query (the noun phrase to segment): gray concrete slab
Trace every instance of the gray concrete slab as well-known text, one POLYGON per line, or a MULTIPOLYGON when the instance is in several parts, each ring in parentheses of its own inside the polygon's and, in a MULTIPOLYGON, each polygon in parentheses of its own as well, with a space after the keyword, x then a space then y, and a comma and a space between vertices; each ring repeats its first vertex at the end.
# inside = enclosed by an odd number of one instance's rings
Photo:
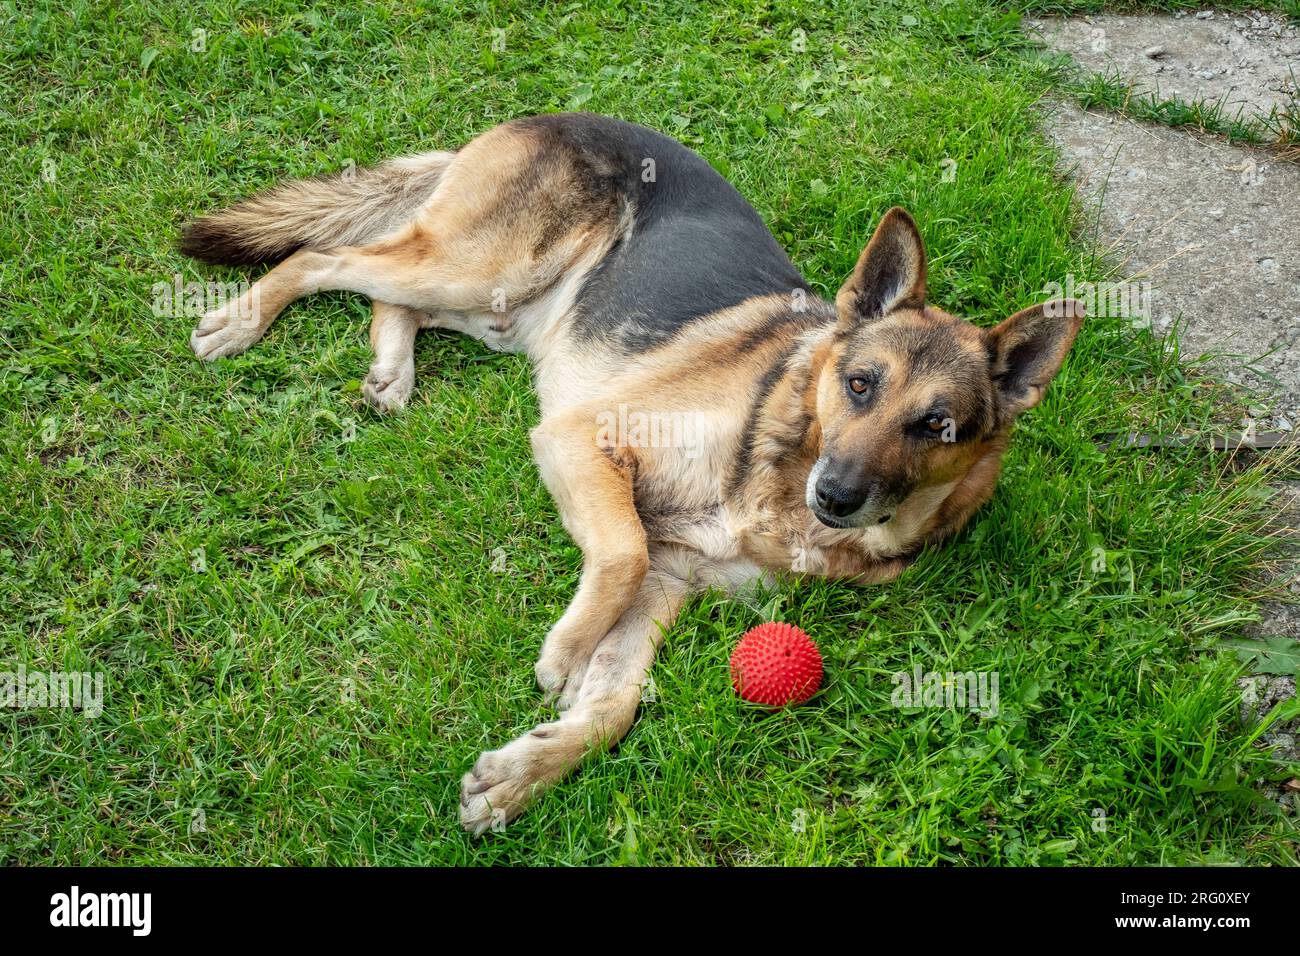
POLYGON ((1110 74, 1117 72, 1143 92, 1158 92, 1162 98, 1222 102, 1230 116, 1238 114, 1265 116, 1297 95, 1297 82, 1300 78, 1300 29, 1279 14, 1218 12, 1208 10, 1193 14, 1153 15, 1103 14, 1065 19, 1035 19, 1026 23, 1052 49, 1067 53, 1087 71, 1110 74))
POLYGON ((1045 109, 1045 131, 1060 150, 1064 168, 1077 180, 1084 203, 1096 214, 1100 241, 1122 265, 1122 275, 1152 282, 1150 320, 1161 331, 1182 320, 1181 349, 1186 360, 1212 354, 1211 372, 1258 391, 1262 412, 1259 430, 1300 428, 1300 210, 1300 166, 1274 157, 1268 150, 1233 147, 1217 139, 1057 103, 1045 109))

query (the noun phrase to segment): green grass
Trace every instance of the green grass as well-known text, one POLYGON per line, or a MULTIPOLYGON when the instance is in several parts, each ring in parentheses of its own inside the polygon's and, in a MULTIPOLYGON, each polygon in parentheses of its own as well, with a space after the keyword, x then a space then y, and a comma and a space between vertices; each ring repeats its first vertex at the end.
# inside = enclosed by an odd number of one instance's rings
POLYGON ((1072 16, 1099 13, 1120 13, 1124 14, 1189 12, 1205 10, 1244 12, 1258 10, 1284 14, 1292 20, 1300 20, 1300 0, 1217 0, 1213 4, 1199 0, 1025 0, 1019 7, 1037 14, 1064 15, 1072 16))
POLYGON ((415 400, 403 415, 379 419, 360 402, 369 304, 342 294, 303 300, 247 355, 204 366, 186 346, 192 320, 151 315, 153 283, 208 276, 172 251, 184 219, 281 179, 463 141, 508 116, 580 106, 661 127, 702 152, 752 200, 811 281, 833 295, 883 210, 898 202, 917 214, 930 250, 933 300, 987 325, 1034 301, 1047 282, 1102 277, 1032 111, 1055 77, 1023 44, 1015 15, 978 0, 881 4, 737 3, 723 11, 692 4, 510 5, 341 4, 324 15, 272 0, 231 4, 55 4, 3 9, 0 131, 7 177, 0 271, 0 464, 0 662, 33 670, 103 670, 107 705, 97 720, 60 710, 0 712, 0 863, 1111 863, 1294 862, 1297 829, 1252 787, 1297 773, 1256 748, 1237 716, 1236 657, 1214 647, 1249 618, 1267 474, 1189 451, 1100 454, 1089 439, 1099 431, 1209 428, 1219 392, 1188 379, 1158 342, 1119 319, 1091 319, 1044 405, 1022 419, 997 497, 964 534, 887 586, 859 589, 817 581, 742 601, 707 595, 683 614, 653 672, 657 692, 618 751, 590 762, 501 834, 473 841, 457 828, 457 780, 479 753, 534 725, 542 711, 531 668, 541 637, 571 596, 581 562, 530 462, 526 434, 538 415, 525 361, 440 332, 420 336, 415 400), (767 716, 738 704, 728 685, 726 658, 742 630, 774 615, 803 625, 821 645, 828 667, 824 692, 799 710, 767 716), (998 717, 890 707, 894 671, 998 670, 1002 702, 998 717), (491 50, 492 28, 506 29, 506 50, 491 50), (206 50, 191 51, 192 30, 206 29, 206 50))
POLYGON ((1293 96, 1281 108, 1274 106, 1267 115, 1245 113, 1240 107, 1234 112, 1229 111, 1224 101, 1165 97, 1157 90, 1145 90, 1116 73, 1085 73, 1066 82, 1065 89, 1085 108, 1097 108, 1124 114, 1138 120, 1221 135, 1230 142, 1271 148, 1281 158, 1300 161, 1300 100, 1293 96))

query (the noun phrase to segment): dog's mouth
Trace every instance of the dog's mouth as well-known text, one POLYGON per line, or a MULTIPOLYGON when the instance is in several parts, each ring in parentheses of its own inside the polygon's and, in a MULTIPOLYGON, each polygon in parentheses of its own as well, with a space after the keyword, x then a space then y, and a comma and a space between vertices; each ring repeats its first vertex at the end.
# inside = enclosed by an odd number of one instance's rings
POLYGON ((819 508, 813 507, 811 510, 816 518, 824 525, 836 529, 845 529, 849 527, 847 523, 841 519, 827 514, 819 508))
POLYGON ((813 505, 811 509, 815 517, 823 524, 829 527, 840 530, 875 526, 887 524, 893 517, 893 513, 884 513, 873 519, 865 522, 852 522, 829 514, 813 505))

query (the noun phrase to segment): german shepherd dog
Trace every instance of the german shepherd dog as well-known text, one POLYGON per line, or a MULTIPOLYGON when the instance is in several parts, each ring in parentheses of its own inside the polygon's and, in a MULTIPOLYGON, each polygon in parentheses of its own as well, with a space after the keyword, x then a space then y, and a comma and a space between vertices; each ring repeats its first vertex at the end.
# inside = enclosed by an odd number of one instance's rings
POLYGON ((531 432, 532 454, 566 528, 584 554, 577 595, 541 645, 535 678, 560 716, 483 755, 461 781, 460 820, 473 834, 502 826, 589 753, 612 745, 630 729, 656 650, 688 597, 708 587, 733 592, 756 579, 806 573, 864 584, 892 580, 928 545, 952 536, 992 494, 1014 419, 1039 401, 1081 328, 1082 312, 1072 300, 1035 305, 986 331, 926 303, 926 254, 914 220, 899 207, 886 212, 833 304, 815 296, 751 205, 700 156, 666 136, 620 120, 585 113, 518 118, 489 130, 455 152, 429 152, 343 175, 291 182, 192 223, 182 235, 182 252, 213 264, 277 263, 244 297, 202 317, 190 340, 196 355, 211 361, 252 347, 289 302, 318 290, 348 290, 373 299, 373 361, 362 392, 380 411, 401 408, 413 390, 415 332, 426 327, 458 330, 498 350, 525 353, 534 366, 541 421, 531 432), (691 425, 654 429, 654 421, 691 425))

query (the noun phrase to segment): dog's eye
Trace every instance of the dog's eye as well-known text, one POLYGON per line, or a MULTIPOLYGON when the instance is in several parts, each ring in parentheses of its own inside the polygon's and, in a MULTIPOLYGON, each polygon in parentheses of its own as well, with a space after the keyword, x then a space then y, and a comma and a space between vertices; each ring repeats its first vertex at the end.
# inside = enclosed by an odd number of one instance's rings
POLYGON ((933 434, 938 434, 944 431, 948 420, 938 415, 930 415, 924 421, 924 425, 927 431, 933 434))
POLYGON ((870 388, 870 382, 864 377, 859 376, 848 379, 848 386, 853 393, 860 395, 865 394, 870 388))

